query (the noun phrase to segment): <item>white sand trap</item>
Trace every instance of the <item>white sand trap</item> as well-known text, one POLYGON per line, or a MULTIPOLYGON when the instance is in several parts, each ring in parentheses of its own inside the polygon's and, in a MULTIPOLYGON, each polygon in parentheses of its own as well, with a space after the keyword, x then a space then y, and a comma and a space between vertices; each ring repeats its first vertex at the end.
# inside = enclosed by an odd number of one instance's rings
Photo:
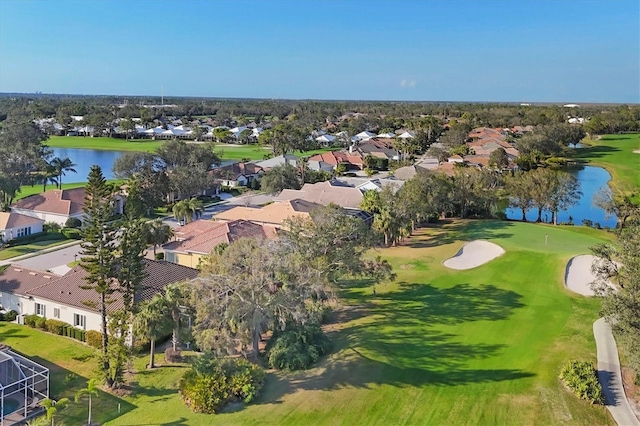
POLYGON ((498 245, 487 241, 480 240, 476 240, 471 242, 465 243, 455 256, 444 261, 443 265, 449 268, 459 270, 464 270, 474 268, 484 264, 496 258, 505 253, 504 249, 498 245))
POLYGON ((633 153, 640 154, 640 150, 634 150, 633 153))
POLYGON ((568 289, 576 293, 586 296, 594 296, 595 294, 590 285, 597 277, 592 272, 592 264, 595 257, 592 255, 580 255, 572 258, 567 265, 565 275, 565 284, 568 289))

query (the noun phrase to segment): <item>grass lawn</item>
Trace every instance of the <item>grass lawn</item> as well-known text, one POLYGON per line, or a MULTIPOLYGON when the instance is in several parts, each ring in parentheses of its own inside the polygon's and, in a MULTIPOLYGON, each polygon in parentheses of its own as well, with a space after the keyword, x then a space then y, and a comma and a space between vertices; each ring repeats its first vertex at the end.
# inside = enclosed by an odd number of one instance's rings
MULTIPOLYGON (((154 141, 148 139, 130 140, 118 139, 106 137, 97 137, 51 136, 46 142, 48 146, 59 148, 73 148, 118 151, 153 152, 165 142, 161 140, 154 141)), ((271 154, 270 148, 254 145, 246 145, 238 146, 226 144, 216 144, 216 152, 222 155, 222 160, 239 160, 245 158, 252 160, 262 160, 266 154, 271 154)), ((295 154, 301 156, 308 156, 331 150, 327 148, 295 154)))
MULTIPOLYGON (((176 424, 268 424, 289 425, 312 424, 489 424, 614 424, 605 409, 575 399, 556 378, 562 365, 572 357, 596 362, 592 323, 598 316, 599 302, 570 293, 562 286, 566 262, 574 255, 588 252, 588 247, 611 238, 609 233, 581 227, 567 227, 500 221, 457 221, 421 229, 402 246, 376 251, 391 263, 399 276, 395 282, 378 285, 374 297, 369 283, 358 281, 341 283, 340 291, 344 308, 336 313, 336 322, 330 326, 335 351, 313 369, 296 373, 270 373, 261 396, 252 404, 212 416, 191 413, 178 397, 177 384, 186 366, 163 366, 153 371, 144 370, 145 358, 136 358, 132 395, 122 397, 123 415, 113 416, 115 397, 102 398, 96 413, 107 425, 176 424), (500 244, 507 253, 485 265, 468 271, 447 270, 441 262, 456 253, 463 242, 481 238, 500 244)), ((63 350, 64 344, 78 345, 64 338, 47 335, 51 342, 37 339, 33 330, 13 325, 1 325, 0 340, 24 352, 38 356, 88 378, 96 359, 82 362, 71 358, 87 352, 87 348, 63 350)), ((59 393, 71 392, 57 387, 59 393)))
MULTIPOLYGON (((19 193, 16 194, 15 200, 27 197, 27 196, 39 194, 43 192, 43 186, 40 184, 30 186, 22 186, 19 193)), ((77 182, 73 183, 62 183, 62 189, 70 189, 82 187, 86 186, 86 182, 77 182)), ((123 183, 126 181, 122 180, 113 179, 111 180, 107 180, 108 183, 123 183)), ((47 190, 56 189, 55 185, 47 185, 47 190)))
POLYGON ((105 137, 59 136, 51 136, 46 142, 49 147, 56 148, 74 148, 99 150, 120 151, 152 152, 162 145, 163 141, 155 141, 147 139, 132 140, 128 140, 105 137))
POLYGON ((0 250, 0 260, 4 260, 23 255, 36 252, 37 251, 67 243, 71 241, 61 236, 61 240, 50 241, 52 240, 43 241, 39 241, 28 244, 6 248, 0 250))
POLYGON ((576 149, 576 158, 587 161, 592 164, 601 166, 607 169, 612 176, 611 186, 615 189, 629 191, 640 191, 640 154, 632 152, 635 150, 640 150, 640 134, 617 134, 615 135, 606 135, 597 140, 590 140, 586 139, 582 142, 591 146, 584 148, 576 149))

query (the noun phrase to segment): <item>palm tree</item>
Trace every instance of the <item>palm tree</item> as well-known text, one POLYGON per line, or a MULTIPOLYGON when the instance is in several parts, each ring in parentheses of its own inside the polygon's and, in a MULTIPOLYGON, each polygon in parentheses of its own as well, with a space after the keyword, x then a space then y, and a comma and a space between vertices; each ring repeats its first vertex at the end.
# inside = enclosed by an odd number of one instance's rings
POLYGON ((62 189, 62 176, 66 176, 66 172, 70 172, 77 173, 77 171, 73 168, 77 165, 73 163, 71 159, 67 157, 63 159, 59 158, 60 157, 56 157, 51 160, 51 165, 54 169, 58 177, 57 182, 59 188, 62 189))
POLYGON ((52 164, 47 162, 45 165, 44 169, 41 173, 43 180, 43 192, 46 191, 47 184, 50 183, 58 186, 58 182, 57 177, 58 177, 58 173, 56 169, 52 164))
POLYGON ((133 325, 135 334, 150 340, 150 360, 148 368, 152 369, 155 368, 154 358, 155 356, 155 340, 162 337, 167 330, 169 322, 168 310, 164 299, 161 294, 157 294, 151 299, 142 303, 139 311, 135 316, 133 325))
POLYGON ((181 307, 185 305, 187 296, 184 290, 179 284, 175 283, 176 284, 171 284, 165 287, 165 294, 162 296, 165 304, 166 309, 170 315, 173 321, 172 342, 174 351, 177 350, 178 337, 182 311, 181 307))
POLYGON ((54 419, 58 411, 64 409, 68 404, 70 402, 68 398, 61 398, 60 400, 56 401, 46 398, 41 402, 46 411, 46 416, 47 424, 50 419, 51 423, 51 426, 54 426, 54 419))
POLYGON ((188 200, 182 200, 176 203, 175 203, 172 209, 172 212, 176 220, 180 223, 187 223, 187 215, 189 211, 188 206, 188 200))
MULTIPOLYGON (((194 214, 197 220, 202 214, 203 210, 203 202, 196 198, 192 198, 187 202, 188 208, 188 213, 191 213, 191 219, 193 219, 194 214)), ((192 220, 188 220, 189 223, 192 220)))
POLYGON ((77 404, 82 397, 87 396, 88 398, 88 420, 87 424, 90 425, 92 424, 91 420, 92 406, 92 397, 98 397, 98 389, 96 385, 96 379, 90 379, 87 384, 87 387, 82 389, 78 390, 75 395, 75 401, 77 404))
POLYGON ((174 233, 173 228, 166 224, 160 219, 155 220, 147 224, 147 243, 153 245, 154 258, 156 254, 156 248, 168 242, 172 238, 174 237, 174 233))

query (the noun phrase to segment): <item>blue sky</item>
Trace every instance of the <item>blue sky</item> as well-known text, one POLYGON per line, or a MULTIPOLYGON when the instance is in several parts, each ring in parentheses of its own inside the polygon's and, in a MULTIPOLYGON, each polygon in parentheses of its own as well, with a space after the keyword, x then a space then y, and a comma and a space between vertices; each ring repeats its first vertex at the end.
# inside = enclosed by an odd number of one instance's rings
POLYGON ((0 92, 28 92, 123 95, 160 95, 162 85, 166 96, 200 96, 265 98, 553 102, 640 102, 640 2, 635 0, 439 1, 328 1, 188 1, 116 0, 112 1, 0 0, 0 92))

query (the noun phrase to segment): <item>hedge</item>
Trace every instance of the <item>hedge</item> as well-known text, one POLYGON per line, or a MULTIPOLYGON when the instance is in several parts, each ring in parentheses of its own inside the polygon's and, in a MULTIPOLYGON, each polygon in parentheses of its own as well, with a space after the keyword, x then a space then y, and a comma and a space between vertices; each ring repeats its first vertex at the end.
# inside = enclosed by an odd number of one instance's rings
POLYGON ((99 332, 94 330, 88 330, 85 334, 86 343, 90 346, 91 346, 97 349, 101 349, 102 347, 102 333, 99 332))
POLYGON ((13 321, 17 318, 17 311, 13 310, 12 310, 5 313, 0 313, 0 321, 12 322, 13 321))
POLYGON ((65 325, 68 325, 64 322, 59 320, 53 319, 47 319, 45 322, 45 329, 49 332, 53 334, 62 335, 63 329, 65 325))

